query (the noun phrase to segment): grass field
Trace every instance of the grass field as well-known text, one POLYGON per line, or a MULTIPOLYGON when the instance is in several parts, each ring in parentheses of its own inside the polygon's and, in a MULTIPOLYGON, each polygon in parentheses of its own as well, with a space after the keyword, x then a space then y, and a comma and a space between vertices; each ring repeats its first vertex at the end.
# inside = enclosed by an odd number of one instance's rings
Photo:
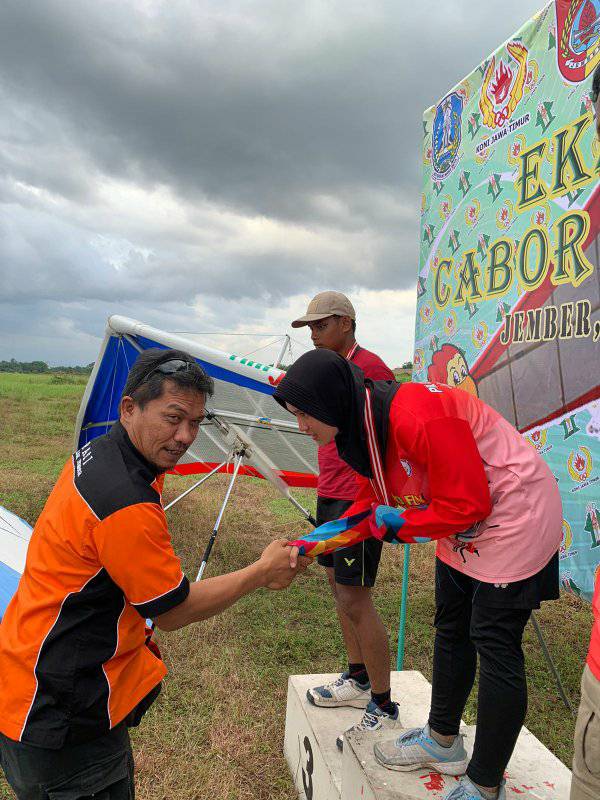
MULTIPOLYGON (((276 800, 292 800, 295 795, 282 753, 287 675, 294 673, 336 671, 343 663, 343 647, 332 603, 321 572, 317 566, 285 592, 257 591, 217 618, 158 638, 170 672, 160 697, 133 735, 137 767, 137 796, 142 800, 276 800)), ((68 376, 0 374, 0 503, 34 524, 73 444, 74 421, 86 379, 68 376)), ((290 537, 303 527, 295 512, 263 481, 241 478, 236 487, 206 574, 213 575, 247 565, 273 537, 290 537)), ((571 764, 574 722, 560 700, 530 626, 525 640, 530 692, 527 726, 566 764, 571 764)), ((546 604, 539 617, 573 705, 578 705, 579 682, 591 625, 590 607, 567 595, 558 602, 546 604)), ((431 546, 412 547, 410 597, 405 666, 431 677, 433 597, 432 577, 433 553, 431 546)), ((194 575, 224 492, 226 478, 216 478, 168 512, 174 544, 189 575, 194 575)), ((402 561, 400 548, 385 547, 375 601, 388 627, 395 650, 402 561)), ((191 479, 168 477, 165 501, 173 498, 191 479)), ((475 703, 472 697, 464 715, 467 722, 475 721, 475 703)), ((0 799, 13 796, 0 778, 0 799)), ((305 492, 303 500, 314 504, 314 496, 305 492)))

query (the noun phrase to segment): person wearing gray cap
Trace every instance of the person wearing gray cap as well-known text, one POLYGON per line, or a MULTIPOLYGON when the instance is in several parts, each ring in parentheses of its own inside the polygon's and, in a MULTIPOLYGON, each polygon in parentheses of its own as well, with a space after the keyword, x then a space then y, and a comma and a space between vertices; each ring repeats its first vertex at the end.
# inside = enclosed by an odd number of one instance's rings
MULTIPOLYGON (((325 568, 334 597, 348 657, 348 666, 338 679, 327 685, 314 687, 307 692, 308 702, 321 707, 349 706, 366 709, 363 718, 354 728, 371 731, 397 724, 398 716, 397 706, 390 698, 390 657, 386 630, 374 607, 371 590, 374 585, 381 553, 381 542, 373 538, 317 559, 325 568)), ((305 315, 291 322, 293 328, 309 326, 314 346, 334 351, 356 364, 370 380, 394 380, 394 375, 379 356, 359 346, 355 339, 356 313, 351 301, 343 294, 332 290, 318 293, 310 302, 305 315)), ((319 474, 317 490, 317 525, 340 518, 356 498, 356 474, 338 455, 336 444, 332 442, 318 448, 319 474)), ((339 736, 337 745, 343 748, 343 737, 339 736)))

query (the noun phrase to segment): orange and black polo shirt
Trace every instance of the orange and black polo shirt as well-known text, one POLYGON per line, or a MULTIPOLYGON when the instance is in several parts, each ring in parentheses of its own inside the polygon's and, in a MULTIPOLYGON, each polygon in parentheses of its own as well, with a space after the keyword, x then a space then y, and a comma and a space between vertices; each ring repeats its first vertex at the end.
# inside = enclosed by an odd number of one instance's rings
POLYGON ((32 533, 23 577, 0 625, 0 729, 8 738, 48 748, 60 748, 65 743, 95 738, 114 727, 159 684, 167 671, 162 661, 147 648, 145 620, 166 612, 186 599, 190 588, 171 543, 161 499, 163 476, 134 448, 120 422, 108 434, 92 441, 74 454, 64 468, 32 533))

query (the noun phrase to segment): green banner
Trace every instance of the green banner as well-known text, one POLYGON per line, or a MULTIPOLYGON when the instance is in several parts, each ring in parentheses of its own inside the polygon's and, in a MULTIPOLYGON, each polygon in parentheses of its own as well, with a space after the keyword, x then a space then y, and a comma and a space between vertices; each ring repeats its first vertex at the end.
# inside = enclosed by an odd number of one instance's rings
POLYGON ((599 255, 600 211, 600 153, 590 96, 591 74, 600 60, 600 0, 557 0, 547 6, 423 116, 423 174, 414 379, 442 382, 477 394, 515 425, 548 462, 558 481, 563 501, 563 542, 560 555, 562 587, 590 600, 600 557, 600 287, 599 255))

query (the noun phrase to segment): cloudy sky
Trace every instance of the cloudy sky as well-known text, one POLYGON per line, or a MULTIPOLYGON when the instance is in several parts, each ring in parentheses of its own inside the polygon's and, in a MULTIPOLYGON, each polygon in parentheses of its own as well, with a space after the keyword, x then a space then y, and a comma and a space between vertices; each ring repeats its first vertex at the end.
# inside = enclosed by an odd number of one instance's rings
MULTIPOLYGON (((0 16, 0 357, 73 364, 94 361, 108 315, 117 312, 172 331, 260 333, 274 336, 204 336, 205 342, 242 354, 281 336, 315 292, 331 287, 351 295, 359 315, 359 340, 395 366, 412 356, 420 192, 421 114, 544 4, 542 0, 421 0, 417 2, 382 0, 118 0, 2 0, 0 16)), ((309 340, 304 329, 294 332, 297 354, 309 340)))

